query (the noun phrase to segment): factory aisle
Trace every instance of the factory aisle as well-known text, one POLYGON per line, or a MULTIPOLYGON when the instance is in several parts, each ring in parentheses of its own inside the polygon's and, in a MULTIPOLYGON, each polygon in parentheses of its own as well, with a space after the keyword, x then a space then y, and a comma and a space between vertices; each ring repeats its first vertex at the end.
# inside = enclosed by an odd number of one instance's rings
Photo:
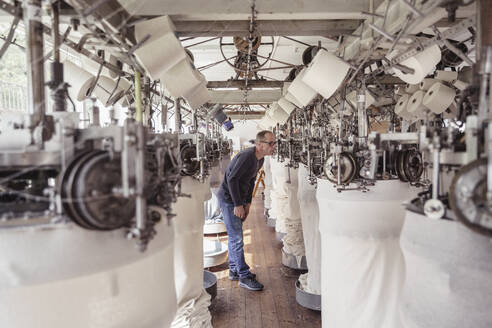
MULTIPOLYGON (((213 328, 227 327, 269 328, 276 327, 280 328, 297 327, 321 327, 321 316, 319 312, 306 309, 297 304, 295 297, 295 282, 301 272, 284 267, 281 262, 281 254, 282 242, 275 240, 275 230, 267 226, 263 214, 264 209, 261 196, 257 196, 253 201, 250 214, 245 223, 244 229, 245 257, 253 272, 257 274, 259 281, 265 285, 265 289, 260 292, 254 292, 238 287, 237 282, 228 281, 228 267, 227 263, 211 269, 218 277, 218 290, 216 302, 211 309, 213 328)), ((226 241, 227 236, 220 239, 226 241)))

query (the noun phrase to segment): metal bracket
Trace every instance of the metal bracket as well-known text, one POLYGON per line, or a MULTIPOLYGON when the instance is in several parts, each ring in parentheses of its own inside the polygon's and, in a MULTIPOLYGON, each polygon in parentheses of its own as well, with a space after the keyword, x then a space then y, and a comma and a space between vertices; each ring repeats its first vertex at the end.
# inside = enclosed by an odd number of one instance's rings
POLYGON ((13 21, 10 27, 10 29, 8 35, 4 41, 4 43, 0 49, 0 59, 2 58, 5 53, 12 42, 15 34, 15 31, 20 21, 20 17, 19 16, 15 16, 13 21))

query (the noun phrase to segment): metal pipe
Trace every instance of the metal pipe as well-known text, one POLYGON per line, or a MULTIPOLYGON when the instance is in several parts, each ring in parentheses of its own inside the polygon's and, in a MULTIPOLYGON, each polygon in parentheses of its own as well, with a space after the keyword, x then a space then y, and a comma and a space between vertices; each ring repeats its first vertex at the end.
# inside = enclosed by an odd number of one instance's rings
POLYGON ((386 175, 386 150, 383 150, 383 166, 382 179, 383 177, 383 180, 386 175))
MULTIPOLYGON (((480 85, 479 102, 479 127, 485 119, 490 118, 491 111, 487 102, 487 93, 489 86, 491 84, 490 78, 492 75, 492 45, 490 46, 483 47, 483 50, 480 70, 479 75, 481 75, 480 85)), ((489 97, 492 98, 492 95, 489 94, 489 97)))
POLYGON ((53 50, 53 59, 56 63, 60 61, 60 49, 59 51, 60 44, 59 23, 59 2, 52 4, 51 8, 53 21, 52 22, 52 28, 53 50))
POLYGON ((492 121, 489 121, 488 126, 488 130, 487 151, 487 200, 490 207, 492 204, 492 121))
POLYGON ((394 41, 395 39, 394 37, 389 34, 385 31, 383 30, 371 23, 368 23, 368 26, 373 30, 377 32, 386 38, 391 41, 394 41))
POLYGON ((142 105, 141 88, 141 82, 140 73, 139 71, 135 69, 135 75, 134 73, 135 81, 135 95, 136 115, 136 120, 138 123, 142 123, 143 121, 142 105))
MULTIPOLYGON (((144 197, 145 179, 145 133, 143 124, 139 123, 141 124, 137 124, 137 146, 135 167, 136 171, 136 227, 140 235, 137 237, 142 237, 144 231, 146 227, 146 198, 144 197)), ((137 242, 140 247, 145 246, 137 242)))
POLYGON ((357 90, 357 102, 358 124, 358 139, 359 145, 365 145, 367 138, 368 133, 367 120, 366 106, 365 95, 365 84, 363 83, 361 88, 357 90))
POLYGON ((422 12, 421 12, 410 3, 405 0, 400 0, 408 9, 418 17, 422 17, 424 16, 422 12))
POLYGON ((175 101, 175 131, 176 133, 180 133, 181 129, 181 98, 177 98, 175 101))
POLYGON ((439 183, 439 176, 440 154, 440 144, 439 135, 436 133, 433 138, 433 168, 432 173, 433 171, 432 184, 432 199, 438 199, 439 183))
POLYGON ((29 110, 31 114, 34 114, 34 120, 31 125, 32 129, 44 121, 45 111, 45 95, 44 64, 43 60, 44 56, 44 49, 43 26, 41 22, 42 17, 41 0, 24 0, 24 21, 26 33, 27 50, 26 53, 27 66, 29 110))

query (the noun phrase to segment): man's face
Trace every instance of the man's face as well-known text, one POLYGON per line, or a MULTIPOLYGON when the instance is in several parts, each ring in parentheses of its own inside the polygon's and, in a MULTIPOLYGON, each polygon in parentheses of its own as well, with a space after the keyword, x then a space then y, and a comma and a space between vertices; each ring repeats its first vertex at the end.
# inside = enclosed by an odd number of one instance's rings
POLYGON ((264 156, 271 155, 273 155, 276 145, 275 137, 273 133, 269 133, 265 135, 264 140, 260 142, 258 146, 260 150, 264 156))

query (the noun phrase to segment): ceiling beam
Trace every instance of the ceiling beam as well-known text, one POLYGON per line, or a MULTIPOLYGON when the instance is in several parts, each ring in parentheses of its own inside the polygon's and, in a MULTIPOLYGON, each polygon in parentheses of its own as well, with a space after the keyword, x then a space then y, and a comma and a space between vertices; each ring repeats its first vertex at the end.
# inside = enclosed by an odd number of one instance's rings
MULTIPOLYGON (((360 24, 360 20, 262 20, 256 21, 256 29, 261 36, 322 36, 326 37, 337 36, 341 34, 351 34, 360 24)), ((203 37, 226 36, 245 36, 249 35, 249 20, 184 21, 176 20, 172 20, 176 28, 176 32, 179 37, 203 37)))
MULTIPOLYGON (((242 19, 247 20, 251 13, 251 2, 242 0, 209 0, 205 1, 187 0, 147 0, 143 1, 127 0, 117 0, 133 15, 165 15, 176 16, 192 20, 202 19, 211 21, 225 19, 242 19)), ((352 17, 360 18, 363 11, 369 11, 370 7, 369 1, 365 0, 332 0, 328 1, 324 0, 259 0, 254 2, 258 19, 286 19, 293 18, 297 19, 354 18, 352 17)), ((377 7, 382 0, 374 0, 374 6, 377 7)))
POLYGON ((210 94, 212 99, 209 103, 218 103, 228 105, 243 105, 250 104, 248 105, 270 104, 278 100, 282 96, 281 89, 275 90, 256 90, 248 91, 246 100, 245 102, 244 91, 240 90, 210 90, 210 94))
POLYGON ((233 120, 238 119, 254 120, 263 118, 263 117, 265 113, 264 111, 238 111, 230 110, 228 111, 224 111, 225 114, 233 120))
MULTIPOLYGON (((212 89, 221 88, 242 89, 246 89, 245 80, 230 80, 228 81, 209 81, 207 84, 207 88, 212 89)), ((247 87, 252 89, 259 88, 282 88, 284 83, 283 81, 258 80, 249 80, 247 87)))

